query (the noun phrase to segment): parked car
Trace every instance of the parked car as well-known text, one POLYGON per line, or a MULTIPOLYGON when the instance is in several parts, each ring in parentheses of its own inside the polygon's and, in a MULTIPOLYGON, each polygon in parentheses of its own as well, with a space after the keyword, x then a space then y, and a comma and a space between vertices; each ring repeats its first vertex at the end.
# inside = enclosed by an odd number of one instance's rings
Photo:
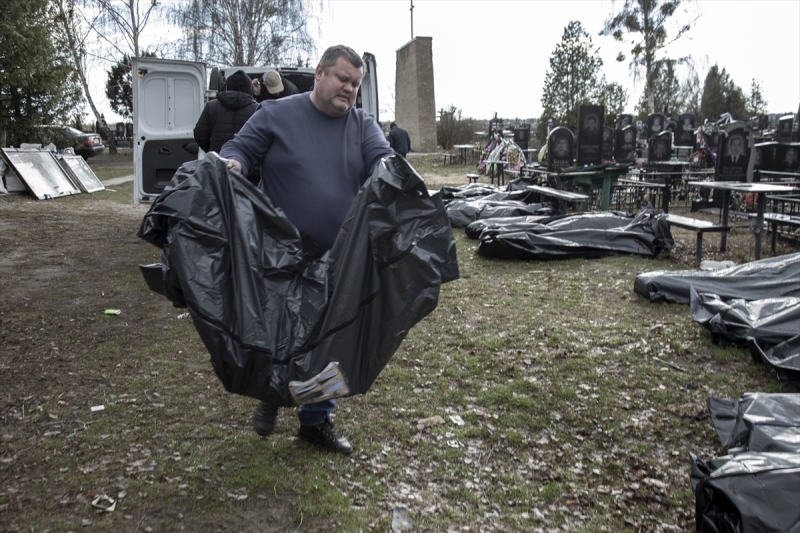
POLYGON ((105 146, 100 135, 93 133, 85 133, 75 128, 67 126, 43 126, 45 141, 43 144, 47 144, 51 142, 60 150, 68 148, 72 148, 75 154, 81 156, 86 160, 90 157, 96 156, 104 152, 105 146))

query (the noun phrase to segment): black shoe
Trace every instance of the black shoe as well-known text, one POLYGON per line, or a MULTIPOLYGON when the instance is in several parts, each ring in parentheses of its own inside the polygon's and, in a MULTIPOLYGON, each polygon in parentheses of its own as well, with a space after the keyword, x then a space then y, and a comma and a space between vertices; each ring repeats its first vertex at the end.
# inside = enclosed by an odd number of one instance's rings
POLYGON ((278 406, 273 404, 262 401, 260 401, 253 413, 253 426, 256 433, 263 437, 270 435, 273 432, 278 411, 278 406))
POLYGON ((348 455, 352 453, 353 449, 351 445, 346 438, 341 435, 330 420, 326 419, 323 423, 315 426, 301 426, 298 432, 298 437, 322 446, 334 452, 348 455))

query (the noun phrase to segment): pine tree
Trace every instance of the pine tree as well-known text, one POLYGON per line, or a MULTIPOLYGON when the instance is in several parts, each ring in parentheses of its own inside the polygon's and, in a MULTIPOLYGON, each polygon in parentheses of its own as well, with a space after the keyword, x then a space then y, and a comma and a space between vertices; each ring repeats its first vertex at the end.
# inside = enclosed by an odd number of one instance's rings
POLYGON ((557 44, 550 58, 550 67, 545 77, 542 101, 543 112, 539 125, 539 138, 545 138, 548 119, 552 118, 556 126, 564 126, 575 132, 577 128, 577 117, 578 107, 583 104, 595 104, 600 101, 605 83, 601 73, 602 61, 588 34, 578 21, 571 21, 564 30, 561 42, 557 44))
POLYGON ((746 100, 741 88, 734 83, 724 68, 720 71, 716 63, 710 69, 705 79, 700 107, 702 118, 712 121, 718 119, 730 107, 730 113, 734 119, 744 119, 748 118, 746 106, 746 100))

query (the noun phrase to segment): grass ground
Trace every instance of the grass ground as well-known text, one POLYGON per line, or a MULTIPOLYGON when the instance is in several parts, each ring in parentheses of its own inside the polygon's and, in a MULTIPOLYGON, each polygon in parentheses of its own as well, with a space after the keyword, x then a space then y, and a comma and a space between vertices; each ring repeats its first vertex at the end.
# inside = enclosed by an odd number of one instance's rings
MULTIPOLYGON (((133 205, 130 182, 98 193, 39 202, 22 195, 0 197, 0 453, 0 531, 232 531, 243 532, 390 531, 393 509, 404 505, 418 531, 694 531, 694 498, 689 485, 690 451, 706 459, 722 452, 705 407, 706 397, 737 398, 747 391, 788 391, 742 350, 712 345, 708 332, 690 320, 688 306, 653 304, 631 291, 637 272, 690 268, 695 235, 675 233, 679 248, 654 260, 631 256, 545 262, 492 260, 475 255, 475 243, 455 230, 461 278, 443 286, 438 308, 412 330, 368 394, 341 400, 334 419, 357 449, 350 458, 325 453, 295 439, 296 419, 291 409, 281 410, 275 435, 258 438, 249 425, 255 401, 225 393, 213 372, 205 349, 185 312, 146 288, 136 265, 159 260, 158 250, 134 236, 146 208, 133 205), (438 415, 444 423, 423 422, 438 415)), ((438 167, 432 158, 412 161, 431 184, 463 184, 465 169, 438 167)), ((101 179, 133 173, 129 158, 105 155, 89 162, 101 179)), ((736 228, 729 239, 733 251, 752 249, 752 234, 736 228)))

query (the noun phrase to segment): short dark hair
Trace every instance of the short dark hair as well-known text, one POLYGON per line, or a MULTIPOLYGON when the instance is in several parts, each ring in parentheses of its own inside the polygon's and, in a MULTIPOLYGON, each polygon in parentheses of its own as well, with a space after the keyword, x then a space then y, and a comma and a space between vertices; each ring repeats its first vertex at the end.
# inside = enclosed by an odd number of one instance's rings
POLYGON ((327 73, 328 69, 334 65, 340 57, 345 57, 355 68, 362 68, 364 65, 362 58, 351 48, 344 45, 336 45, 328 48, 324 53, 319 62, 319 66, 323 67, 323 71, 327 73))
POLYGON ((390 129, 391 129, 397 126, 395 122, 391 122, 390 125, 390 129))

